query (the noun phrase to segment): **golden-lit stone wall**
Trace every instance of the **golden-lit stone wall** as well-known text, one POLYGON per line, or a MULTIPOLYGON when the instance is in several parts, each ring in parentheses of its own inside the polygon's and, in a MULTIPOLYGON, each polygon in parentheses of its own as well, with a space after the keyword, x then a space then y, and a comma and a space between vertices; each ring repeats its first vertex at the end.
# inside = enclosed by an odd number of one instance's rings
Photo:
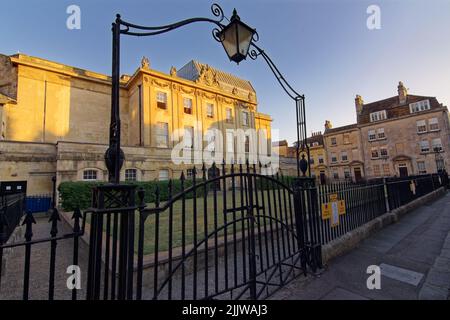
MULTIPOLYGON (((107 180, 107 172, 104 162, 104 153, 108 146, 111 100, 110 78, 104 75, 21 54, 9 57, 0 55, 0 79, 5 82, 5 78, 11 79, 9 87, 17 89, 17 95, 6 101, 0 100, 0 115, 6 124, 4 128, 5 136, 0 138, 1 156, 3 160, 0 168, 1 180, 29 180, 29 194, 51 192, 51 177, 57 175, 57 183, 70 180, 83 180, 83 170, 97 170, 97 180, 107 180)), ((124 180, 126 169, 136 169, 137 180, 158 180, 160 170, 167 170, 170 178, 178 178, 182 170, 193 165, 177 166, 171 162, 171 152, 174 145, 182 141, 182 136, 175 136, 174 132, 187 126, 199 127, 202 133, 211 128, 218 128, 226 138, 226 129, 267 129, 269 140, 271 136, 271 117, 257 112, 256 94, 251 87, 230 86, 216 79, 216 70, 208 66, 202 69, 197 80, 189 80, 181 77, 174 71, 167 74, 150 69, 149 64, 144 64, 131 76, 121 76, 120 102, 122 145, 126 158, 121 175, 124 180), (167 148, 156 146, 157 122, 168 123, 169 141, 167 148), (166 109, 157 108, 157 92, 164 92, 168 95, 166 109), (192 98, 192 114, 185 113, 183 98, 192 98), (207 116, 207 104, 212 104, 215 108, 212 116, 207 116), (227 107, 232 111, 232 118, 227 120, 227 107), (247 125, 243 121, 244 112, 248 115, 247 125)), ((225 75, 234 81, 240 83, 230 75, 225 75)))

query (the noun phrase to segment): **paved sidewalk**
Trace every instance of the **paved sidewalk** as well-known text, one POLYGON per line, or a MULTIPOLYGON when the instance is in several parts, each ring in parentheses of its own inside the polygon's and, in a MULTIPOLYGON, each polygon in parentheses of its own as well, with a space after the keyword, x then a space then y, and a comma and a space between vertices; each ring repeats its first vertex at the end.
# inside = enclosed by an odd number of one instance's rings
MULTIPOLYGON (((48 299, 48 295, 50 248, 50 242, 44 242, 44 243, 32 245, 31 254, 29 300, 44 300, 48 299)), ((2 279, 0 289, 0 300, 21 300, 23 291, 24 262, 25 252, 24 245, 16 248, 8 255, 5 273, 2 279)), ((72 291, 67 289, 66 282, 69 275, 66 272, 67 267, 73 263, 73 239, 66 239, 58 241, 56 254, 55 279, 55 290, 54 295, 56 300, 66 300, 71 299, 72 291)), ((48 221, 48 216, 35 217, 36 223, 33 227, 33 239, 49 238, 50 234, 51 225, 48 221)), ((85 298, 85 288, 86 279, 82 270, 87 270, 88 252, 88 248, 84 242, 80 240, 79 253, 79 265, 82 271, 82 289, 78 293, 78 298, 85 298)), ((58 223, 59 235, 73 232, 69 226, 62 221, 58 223)))
POLYGON ((363 242, 355 249, 349 253, 330 261, 324 272, 319 277, 300 277, 276 293, 271 299, 309 299, 313 300, 322 299, 327 300, 406 299, 448 299, 450 286, 450 192, 443 197, 405 215, 400 221, 385 228, 363 242), (370 275, 365 272, 370 265, 376 265, 381 266, 381 289, 369 290, 366 285, 367 280, 370 275))

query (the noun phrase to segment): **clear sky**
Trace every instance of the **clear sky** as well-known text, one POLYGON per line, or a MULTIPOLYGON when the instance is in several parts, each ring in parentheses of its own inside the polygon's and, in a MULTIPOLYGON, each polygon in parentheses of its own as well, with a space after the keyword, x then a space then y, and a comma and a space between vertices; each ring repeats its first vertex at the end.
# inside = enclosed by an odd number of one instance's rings
MULTIPOLYGON (((340 0, 239 0, 221 0, 220 3, 228 17, 235 6, 242 20, 257 30, 260 37, 259 44, 273 59, 293 87, 306 96, 308 132, 322 130, 326 119, 330 119, 335 127, 355 122, 354 97, 360 93, 366 103, 396 95, 398 81, 402 80, 412 94, 436 96, 440 102, 450 106, 450 0, 340 0), (366 25, 368 5, 377 4, 381 10, 381 30, 369 30, 366 25)), ((203 16, 211 17, 210 1, 196 0, 163 1, 137 0, 120 1, 114 0, 16 0, 2 3, 0 14, 1 28, 0 54, 13 54, 19 52, 107 74, 111 71, 111 25, 116 13, 121 13, 124 20, 145 25, 160 25, 191 17, 203 16), (66 8, 73 3, 81 8, 81 30, 69 30, 66 26, 67 17, 66 8)), ((278 85, 262 59, 244 61, 238 66, 228 60, 221 46, 211 36, 212 25, 199 23, 162 35, 144 38, 122 37, 122 73, 132 74, 139 65, 143 55, 150 59, 152 68, 168 73, 172 65, 179 68, 193 58, 251 81, 257 92, 259 111, 271 114, 274 119, 273 128, 280 128, 280 137, 295 142, 295 106, 278 85)))

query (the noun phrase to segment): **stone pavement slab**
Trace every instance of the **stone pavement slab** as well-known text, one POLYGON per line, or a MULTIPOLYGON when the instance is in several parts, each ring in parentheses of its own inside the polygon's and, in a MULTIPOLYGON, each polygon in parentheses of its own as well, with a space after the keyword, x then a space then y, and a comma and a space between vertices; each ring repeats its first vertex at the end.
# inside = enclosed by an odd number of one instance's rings
POLYGON ((449 293, 450 283, 450 193, 403 216, 398 222, 387 227, 360 243, 356 249, 331 261, 320 276, 296 279, 273 295, 271 299, 327 299, 343 299, 347 300, 370 299, 384 300, 399 299, 447 299, 449 293), (381 277, 381 289, 368 290, 366 283, 370 274, 366 273, 369 265, 388 265, 399 270, 406 270, 405 274, 416 281, 401 281, 384 276, 381 277), (410 276, 415 274, 416 278, 410 276))

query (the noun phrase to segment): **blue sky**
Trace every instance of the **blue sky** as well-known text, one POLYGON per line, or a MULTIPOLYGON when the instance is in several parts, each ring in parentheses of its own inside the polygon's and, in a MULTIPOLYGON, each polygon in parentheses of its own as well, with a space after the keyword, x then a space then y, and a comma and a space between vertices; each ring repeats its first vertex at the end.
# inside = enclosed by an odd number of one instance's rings
MULTIPOLYGON (((221 0, 220 3, 228 17, 235 6, 243 21, 257 29, 260 37, 259 45, 270 55, 293 87, 306 95, 308 132, 322 130, 326 119, 330 119, 335 127, 355 122, 354 97, 360 93, 366 103, 395 95, 398 81, 402 80, 412 94, 436 96, 445 105, 450 105, 450 0, 369 0, 259 0, 221 0), (369 30, 366 25, 368 5, 377 4, 381 10, 381 30, 369 30)), ((103 73, 110 74, 111 64, 111 38, 110 27, 116 13, 121 13, 124 20, 146 25, 160 25, 191 17, 202 16, 211 17, 210 8, 212 2, 200 0, 167 1, 63 0, 17 0, 3 3, 0 18, 2 25, 0 53, 9 54, 20 52, 103 73), (71 3, 81 7, 81 30, 67 30, 66 25, 66 9, 71 3)), ((179 68, 191 59, 196 59, 251 81, 257 92, 260 112, 270 113, 274 117, 273 127, 280 129, 280 137, 293 142, 295 138, 295 106, 278 85, 262 59, 244 61, 238 66, 228 60, 221 46, 211 36, 212 25, 198 23, 163 35, 144 38, 122 37, 122 73, 132 74, 139 65, 142 55, 149 57, 152 68, 168 73, 172 65, 179 68)))

